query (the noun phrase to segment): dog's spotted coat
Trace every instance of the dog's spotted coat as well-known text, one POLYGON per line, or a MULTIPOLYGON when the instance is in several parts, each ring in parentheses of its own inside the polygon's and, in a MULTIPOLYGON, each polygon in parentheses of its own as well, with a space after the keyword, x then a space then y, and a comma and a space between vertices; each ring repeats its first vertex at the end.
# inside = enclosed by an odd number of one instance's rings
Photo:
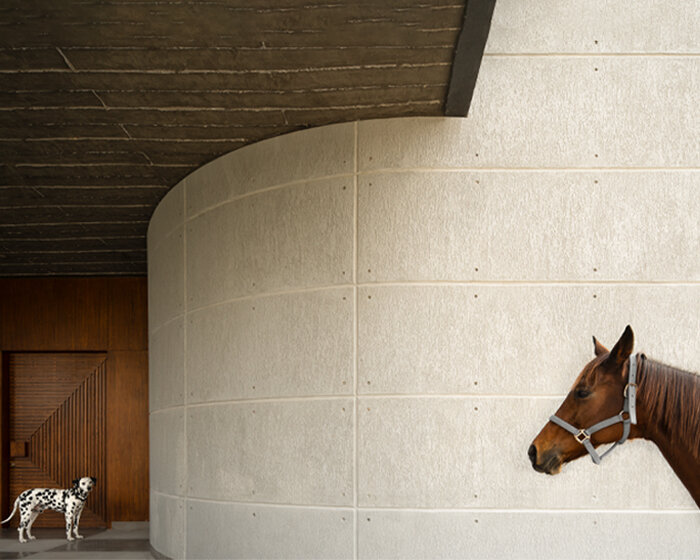
POLYGON ((38 488, 26 490, 19 495, 15 501, 13 510, 10 516, 2 522, 3 524, 10 520, 19 506, 20 515, 19 534, 19 542, 28 542, 24 535, 26 529, 26 537, 31 540, 36 539, 31 534, 31 526, 41 512, 47 509, 51 509, 65 514, 66 526, 66 538, 70 541, 83 538, 78 532, 80 517, 87 497, 96 482, 95 477, 84 477, 73 481, 73 487, 69 489, 54 489, 38 488))

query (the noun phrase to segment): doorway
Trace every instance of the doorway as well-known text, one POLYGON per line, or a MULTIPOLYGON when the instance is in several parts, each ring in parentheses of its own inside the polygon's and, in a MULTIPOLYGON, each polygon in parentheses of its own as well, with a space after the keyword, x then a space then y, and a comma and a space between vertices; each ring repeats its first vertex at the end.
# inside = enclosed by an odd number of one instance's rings
MULTIPOLYGON (((11 511, 15 497, 24 490, 35 487, 58 488, 70 488, 73 479, 88 476, 97 477, 97 483, 87 500, 81 519, 81 527, 107 527, 106 486, 106 353, 89 352, 73 353, 48 353, 10 352, 3 354, 3 375, 9 390, 5 398, 8 429, 3 434, 9 441, 9 445, 3 445, 8 466, 5 491, 10 498, 6 515, 11 511)), ((36 521, 33 527, 64 527, 65 523, 63 514, 47 510, 36 521)), ((12 523, 16 527, 19 516, 15 514, 12 523)))

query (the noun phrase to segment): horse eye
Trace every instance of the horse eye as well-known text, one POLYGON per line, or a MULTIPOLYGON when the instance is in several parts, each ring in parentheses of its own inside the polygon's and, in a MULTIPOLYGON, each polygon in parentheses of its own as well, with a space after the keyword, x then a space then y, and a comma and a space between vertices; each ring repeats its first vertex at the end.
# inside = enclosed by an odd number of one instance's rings
POLYGON ((590 396, 591 395, 591 391, 587 389, 583 388, 579 388, 577 389, 576 389, 574 394, 575 398, 580 399, 584 399, 590 396))

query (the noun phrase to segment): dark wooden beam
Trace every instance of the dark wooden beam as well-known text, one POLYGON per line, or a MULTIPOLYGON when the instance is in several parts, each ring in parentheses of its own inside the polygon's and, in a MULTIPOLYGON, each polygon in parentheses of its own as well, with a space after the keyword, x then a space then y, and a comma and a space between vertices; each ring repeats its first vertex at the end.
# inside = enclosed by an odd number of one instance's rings
POLYGON ((496 0, 467 0, 464 15, 462 28, 458 39, 445 106, 445 116, 467 116, 471 102, 489 31, 496 0))

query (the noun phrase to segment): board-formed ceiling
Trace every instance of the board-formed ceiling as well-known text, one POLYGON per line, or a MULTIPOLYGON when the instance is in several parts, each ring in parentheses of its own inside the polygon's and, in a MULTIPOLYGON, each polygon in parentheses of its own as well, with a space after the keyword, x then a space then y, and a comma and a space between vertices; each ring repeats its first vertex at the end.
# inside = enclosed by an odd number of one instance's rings
POLYGON ((465 11, 464 1, 428 0, 325 1, 303 0, 215 0, 198 2, 131 0, 5 0, 0 6, 0 276, 83 275, 146 275, 146 227, 156 205, 169 189, 195 169, 218 156, 257 141, 307 127, 360 119, 443 114, 453 58, 465 11))

